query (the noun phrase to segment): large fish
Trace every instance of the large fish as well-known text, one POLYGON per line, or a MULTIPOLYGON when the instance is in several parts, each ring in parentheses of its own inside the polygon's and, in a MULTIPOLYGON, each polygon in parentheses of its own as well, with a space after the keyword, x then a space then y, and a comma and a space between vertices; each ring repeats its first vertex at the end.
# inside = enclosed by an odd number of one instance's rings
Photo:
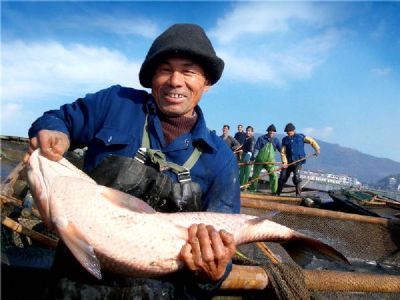
POLYGON ((57 162, 48 160, 36 150, 32 154, 29 160, 27 172, 29 185, 44 222, 51 229, 55 229, 61 238, 80 263, 97 278, 101 278, 101 268, 117 273, 137 277, 154 277, 176 271, 184 265, 179 259, 179 252, 188 239, 187 228, 192 224, 210 224, 218 230, 223 229, 233 234, 236 245, 257 241, 293 242, 315 249, 338 260, 346 260, 341 254, 331 247, 317 240, 308 237, 289 228, 263 218, 242 214, 228 214, 208 212, 178 213, 158 213, 143 201, 125 193, 99 185, 87 175, 63 158, 57 162))

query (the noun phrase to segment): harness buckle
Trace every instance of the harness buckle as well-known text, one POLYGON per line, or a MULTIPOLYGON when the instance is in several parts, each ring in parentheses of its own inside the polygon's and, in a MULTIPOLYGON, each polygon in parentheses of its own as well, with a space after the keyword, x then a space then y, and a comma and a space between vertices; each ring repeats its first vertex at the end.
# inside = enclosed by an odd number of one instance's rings
POLYGON ((180 183, 182 183, 191 181, 190 171, 187 169, 185 171, 179 172, 177 175, 179 184, 180 183))
POLYGON ((147 149, 143 147, 139 148, 139 149, 134 157, 134 159, 138 161, 143 164, 145 163, 147 157, 146 152, 147 154, 147 149))

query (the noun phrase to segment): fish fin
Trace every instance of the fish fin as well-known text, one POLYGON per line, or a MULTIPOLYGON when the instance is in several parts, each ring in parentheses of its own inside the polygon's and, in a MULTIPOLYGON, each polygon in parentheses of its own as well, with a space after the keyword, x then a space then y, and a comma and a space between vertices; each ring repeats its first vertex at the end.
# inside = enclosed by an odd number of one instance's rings
POLYGON ((269 211, 269 212, 261 216, 255 217, 248 220, 245 222, 248 223, 250 225, 256 225, 265 221, 265 220, 272 221, 273 217, 274 217, 280 213, 279 211, 269 211))
POLYGON ((84 268, 98 279, 100 280, 102 277, 100 267, 100 263, 96 255, 92 246, 88 243, 80 232, 73 223, 64 220, 56 222, 57 229, 62 239, 78 261, 79 261, 84 268))
POLYGON ((310 263, 314 256, 318 258, 325 259, 331 261, 349 264, 350 266, 350 263, 344 255, 332 247, 316 239, 300 234, 294 237, 296 238, 286 241, 281 244, 296 263, 303 267, 310 263))
POLYGON ((141 213, 157 213, 154 209, 145 202, 136 197, 133 196, 115 189, 109 188, 104 186, 101 193, 104 197, 115 205, 133 211, 141 213))

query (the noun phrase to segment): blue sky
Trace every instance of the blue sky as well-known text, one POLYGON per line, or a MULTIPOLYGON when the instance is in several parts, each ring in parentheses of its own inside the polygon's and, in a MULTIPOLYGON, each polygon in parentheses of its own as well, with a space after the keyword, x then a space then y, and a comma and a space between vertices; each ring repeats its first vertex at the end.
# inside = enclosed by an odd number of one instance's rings
POLYGON ((269 124, 274 123, 280 134, 288 121, 294 123, 298 131, 327 142, 336 143, 372 155, 400 161, 400 141, 398 133, 400 122, 400 2, 202 2, 1 2, 1 134, 25 136, 31 123, 46 110, 52 109, 90 93, 115 84, 141 88, 137 74, 146 53, 154 38, 173 23, 196 23, 203 26, 226 65, 222 79, 204 96, 200 104, 205 113, 208 127, 221 133, 222 124, 230 124, 233 134, 237 124, 252 125, 256 132, 263 133, 269 124))

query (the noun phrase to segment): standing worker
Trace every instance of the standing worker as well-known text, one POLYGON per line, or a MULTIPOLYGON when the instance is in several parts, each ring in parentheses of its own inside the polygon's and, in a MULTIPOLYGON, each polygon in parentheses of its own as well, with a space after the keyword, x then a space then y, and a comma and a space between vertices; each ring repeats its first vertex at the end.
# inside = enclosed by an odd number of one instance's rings
MULTIPOLYGON (((216 134, 207 129, 202 111, 198 105, 204 93, 220 79, 224 66, 223 60, 218 57, 210 41, 201 27, 193 24, 174 24, 154 40, 140 69, 139 78, 141 85, 151 89, 151 94, 144 90, 139 90, 118 85, 88 95, 58 109, 49 111, 33 123, 29 131, 30 147, 24 159, 25 163, 34 149, 40 148, 41 154, 57 162, 69 148, 88 147, 85 157, 84 168, 98 183, 119 189, 143 199, 158 211, 170 212, 183 211, 209 211, 229 213, 240 213, 240 194, 237 159, 216 134)), ((231 259, 236 250, 233 235, 205 224, 192 224, 188 230, 188 242, 181 248, 180 259, 185 267, 183 271, 159 278, 128 278, 105 270, 100 281, 83 269, 67 248, 60 241, 53 266, 50 299, 168 299, 206 299, 212 296, 232 269, 231 259)))
POLYGON ((320 148, 317 142, 312 138, 300 133, 296 133, 295 127, 292 123, 288 123, 283 130, 288 134, 282 140, 281 156, 283 167, 280 174, 278 187, 277 194, 280 195, 282 191, 284 185, 287 181, 291 173, 293 173, 292 181, 296 188, 296 196, 301 196, 301 188, 300 184, 301 180, 300 176, 300 172, 303 165, 307 161, 303 160, 293 164, 289 166, 287 165, 299 160, 305 158, 305 154, 304 143, 307 143, 311 145, 315 151, 316 156, 320 154, 320 148))
POLYGON ((254 130, 252 126, 247 126, 246 131, 246 138, 242 146, 242 148, 243 152, 241 161, 244 165, 243 164, 240 168, 240 184, 241 186, 247 183, 249 176, 251 167, 252 166, 248 165, 253 154, 256 141, 253 135, 254 134, 254 130))
POLYGON ((230 126, 225 124, 224 126, 223 124, 223 133, 220 137, 231 150, 235 152, 235 151, 239 149, 241 145, 239 143, 236 139, 229 134, 230 126))
MULTIPOLYGON (((278 138, 275 137, 276 131, 274 124, 271 124, 267 129, 267 134, 260 136, 257 140, 254 150, 252 161, 254 161, 253 174, 252 178, 257 178, 263 168, 266 169, 269 174, 269 186, 272 193, 276 193, 278 186, 278 177, 274 170, 276 169, 274 164, 275 162, 275 152, 281 150, 281 144, 278 138), (262 164, 264 163, 270 163, 268 164, 262 164)), ((258 180, 255 180, 252 184, 249 189, 251 191, 257 191, 258 180)))
MULTIPOLYGON (((243 125, 241 124, 239 124, 237 128, 238 131, 235 133, 234 138, 238 141, 240 145, 243 145, 247 137, 247 132, 245 132, 243 130, 243 125)), ((247 129, 245 130, 247 131, 247 129)))

